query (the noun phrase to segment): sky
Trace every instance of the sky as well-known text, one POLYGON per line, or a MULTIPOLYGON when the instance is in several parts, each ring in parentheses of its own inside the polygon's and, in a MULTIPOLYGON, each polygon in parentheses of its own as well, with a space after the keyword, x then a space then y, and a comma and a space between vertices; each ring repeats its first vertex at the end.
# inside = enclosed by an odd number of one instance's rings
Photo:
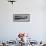
POLYGON ((43 41, 46 40, 46 5, 45 7, 46 3, 45 4, 46 1, 44 0, 17 0, 13 5, 6 0, 0 0, 0 41, 5 40, 15 40, 16 39, 19 32, 23 32, 27 33, 31 35, 30 37, 34 40, 40 41, 43 40, 43 41), (13 14, 30 14, 30 22, 13 22, 13 14))

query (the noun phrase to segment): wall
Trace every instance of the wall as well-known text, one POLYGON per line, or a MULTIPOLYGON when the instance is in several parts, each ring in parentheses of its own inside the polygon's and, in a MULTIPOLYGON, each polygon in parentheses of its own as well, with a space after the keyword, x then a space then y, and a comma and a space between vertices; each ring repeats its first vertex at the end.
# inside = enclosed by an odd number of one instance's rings
POLYGON ((26 32, 30 34, 31 34, 31 38, 39 41, 42 40, 46 40, 46 35, 45 37, 46 33, 46 15, 45 10, 46 12, 45 5, 45 0, 44 1, 42 0, 31 0, 33 1, 29 0, 17 0, 16 3, 15 2, 13 6, 10 2, 8 4, 7 0, 0 0, 0 40, 8 40, 15 39, 17 36, 18 32, 26 32), (31 14, 31 21, 29 22, 23 22, 25 23, 21 22, 17 23, 19 22, 13 22, 13 13, 19 14, 22 13, 20 14, 24 13, 23 14, 27 13, 31 14), (32 14, 31 12, 32 10, 32 14), (31 4, 31 2, 32 2, 32 3, 31 4), (31 9, 31 7, 32 7, 32 8, 31 9))

